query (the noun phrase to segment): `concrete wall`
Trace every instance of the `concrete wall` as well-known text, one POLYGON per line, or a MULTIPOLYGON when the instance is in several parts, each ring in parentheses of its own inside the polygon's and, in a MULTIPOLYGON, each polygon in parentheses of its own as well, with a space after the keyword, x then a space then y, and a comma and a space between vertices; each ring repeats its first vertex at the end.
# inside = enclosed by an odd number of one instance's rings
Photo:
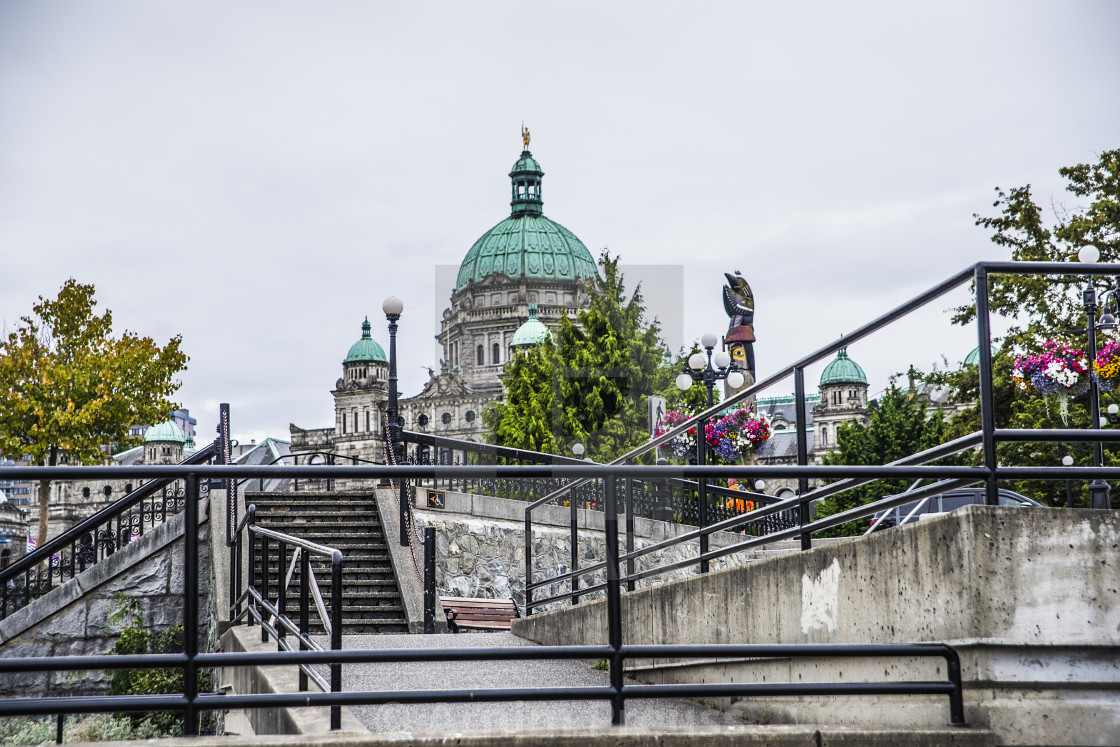
MULTIPOLYGON (((131 620, 110 621, 110 615, 121 607, 121 594, 139 604, 146 627, 160 632, 183 622, 183 513, 149 531, 119 551, 0 622, 0 655, 5 657, 87 655, 105 654, 112 648, 122 628, 131 620)), ((0 695, 12 696, 105 694, 109 686, 105 671, 93 670, 86 672, 26 673, 0 674, 0 695)), ((209 594, 211 571, 209 543, 206 539, 208 526, 205 516, 200 521, 200 586, 199 614, 200 640, 205 645, 214 619, 209 594)))
MULTIPOLYGON (((1006 744, 1120 744, 1120 512, 1077 510, 1054 511, 974 506, 916 524, 881 532, 859 541, 830 545, 623 595, 625 643, 791 643, 946 642, 958 649, 966 681, 966 714, 970 722, 991 726, 1006 744)), ((908 662, 781 661, 690 664, 669 661, 636 663, 633 671, 647 681, 782 681, 821 678, 849 681, 888 679, 900 674, 912 679, 944 679, 944 667, 933 659, 917 667, 908 662)), ((737 702, 743 712, 775 722, 914 725, 947 722, 946 698, 866 698, 858 708, 852 701, 777 699, 737 702)), ((515 623, 514 633, 542 644, 606 643, 605 604, 597 603, 547 612, 515 623)))

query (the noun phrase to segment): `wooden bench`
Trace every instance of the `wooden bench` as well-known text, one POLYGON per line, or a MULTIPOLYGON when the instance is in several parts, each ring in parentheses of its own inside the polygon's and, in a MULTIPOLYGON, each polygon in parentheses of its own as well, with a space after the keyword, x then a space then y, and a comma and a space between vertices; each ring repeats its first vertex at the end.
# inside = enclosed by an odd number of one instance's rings
POLYGON ((441 602, 447 621, 448 629, 455 634, 465 630, 511 630, 511 620, 521 617, 520 611, 513 599, 474 598, 450 597, 442 596, 441 602))

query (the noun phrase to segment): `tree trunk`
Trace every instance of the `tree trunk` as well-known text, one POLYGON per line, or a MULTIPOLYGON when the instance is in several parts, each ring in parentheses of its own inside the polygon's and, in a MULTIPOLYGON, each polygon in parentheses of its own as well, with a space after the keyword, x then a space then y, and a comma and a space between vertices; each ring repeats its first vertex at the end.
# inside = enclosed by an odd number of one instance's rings
MULTIPOLYGON (((50 478, 39 480, 39 515, 37 547, 42 547, 47 542, 49 510, 50 486, 50 478)), ((47 466, 56 466, 57 462, 58 451, 56 446, 52 446, 49 452, 49 456, 47 466)))

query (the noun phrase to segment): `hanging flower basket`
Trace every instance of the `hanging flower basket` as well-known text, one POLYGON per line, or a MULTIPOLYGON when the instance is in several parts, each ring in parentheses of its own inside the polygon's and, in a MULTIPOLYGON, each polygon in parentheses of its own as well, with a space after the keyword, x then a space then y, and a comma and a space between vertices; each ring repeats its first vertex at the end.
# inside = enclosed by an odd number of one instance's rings
POLYGON ((1082 351, 1074 348, 1068 344, 1054 341, 1046 341, 1040 354, 1016 358, 1012 376, 1014 383, 1025 393, 1051 393, 1080 394, 1087 390, 1090 376, 1088 364, 1082 351))
MULTIPOLYGON (((739 409, 710 420, 705 430, 705 440, 708 451, 709 462, 720 464, 740 464, 754 452, 761 451, 772 433, 768 422, 747 409, 739 409)), ((694 427, 659 447, 665 456, 683 461, 696 459, 697 428, 694 427)), ((691 418, 689 413, 670 411, 663 416, 655 435, 660 435, 691 418)))
POLYGON ((1068 344, 1055 341, 1046 341, 1040 354, 1016 358, 1012 376, 1014 383, 1027 394, 1037 393, 1056 398, 1062 422, 1068 424, 1069 396, 1084 393, 1088 389, 1091 376, 1089 365, 1082 351, 1074 348, 1068 344))
POLYGON ((1099 352, 1093 364, 1093 372, 1102 390, 1107 391, 1120 387, 1120 342, 1110 339, 1099 352))

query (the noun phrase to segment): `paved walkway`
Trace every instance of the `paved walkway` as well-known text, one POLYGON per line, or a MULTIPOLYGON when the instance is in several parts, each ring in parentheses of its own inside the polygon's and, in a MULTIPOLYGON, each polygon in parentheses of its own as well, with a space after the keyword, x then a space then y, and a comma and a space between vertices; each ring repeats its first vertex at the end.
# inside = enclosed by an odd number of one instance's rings
MULTIPOLYGON (((570 661, 513 661, 352 664, 343 666, 343 687, 346 691, 448 689, 515 687, 608 686, 608 672, 593 670, 588 662, 570 661)), ((349 707, 352 713, 373 732, 478 730, 482 729, 567 728, 609 726, 612 715, 608 700, 486 703, 393 704, 349 707)), ((739 725, 745 722, 694 701, 660 699, 626 700, 626 724, 633 726, 662 726, 739 725)), ((464 634, 343 636, 344 648, 387 648, 518 647, 536 645, 505 632, 464 634)))

